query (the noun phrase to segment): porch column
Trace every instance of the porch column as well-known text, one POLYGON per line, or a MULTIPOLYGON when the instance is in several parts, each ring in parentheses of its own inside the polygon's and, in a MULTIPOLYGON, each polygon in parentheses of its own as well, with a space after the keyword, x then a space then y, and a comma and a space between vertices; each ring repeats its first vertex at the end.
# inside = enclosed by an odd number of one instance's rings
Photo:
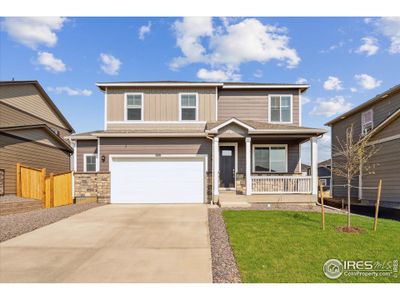
POLYGON ((251 195, 252 193, 252 189, 251 170, 251 139, 250 137, 246 137, 245 141, 246 143, 246 195, 251 195))
POLYGON ((219 140, 218 136, 213 138, 212 159, 212 166, 213 186, 213 195, 218 197, 219 193, 219 140))
POLYGON ((311 176, 312 194, 317 196, 318 192, 318 152, 317 141, 317 137, 313 137, 310 139, 311 147, 311 176))

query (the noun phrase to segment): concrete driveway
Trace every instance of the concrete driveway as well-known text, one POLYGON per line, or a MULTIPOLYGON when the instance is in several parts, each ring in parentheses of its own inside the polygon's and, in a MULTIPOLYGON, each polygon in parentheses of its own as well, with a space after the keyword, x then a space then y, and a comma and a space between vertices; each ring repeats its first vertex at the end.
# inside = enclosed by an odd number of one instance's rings
POLYGON ((89 210, 7 241, 0 244, 0 282, 212 282, 210 241, 209 236, 207 210, 207 205, 108 205, 89 210))

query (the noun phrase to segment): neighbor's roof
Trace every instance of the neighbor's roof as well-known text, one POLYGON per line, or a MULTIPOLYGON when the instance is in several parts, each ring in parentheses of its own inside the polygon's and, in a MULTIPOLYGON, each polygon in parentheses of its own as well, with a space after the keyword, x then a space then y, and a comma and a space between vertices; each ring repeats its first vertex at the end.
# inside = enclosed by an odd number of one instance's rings
POLYGON ((15 85, 33 84, 36 87, 43 97, 54 110, 55 112, 71 132, 75 132, 75 130, 57 107, 51 99, 37 80, 24 80, 26 81, 20 80, 14 80, 10 81, 0 81, 0 86, 15 85))
POLYGON ((265 83, 243 82, 215 82, 193 81, 131 81, 127 82, 97 82, 96 84, 100 89, 104 91, 108 87, 172 87, 219 87, 223 89, 245 89, 278 88, 284 89, 285 88, 290 88, 299 89, 303 92, 309 88, 309 84, 298 84, 276 83, 265 83))
POLYGON ((400 91, 400 84, 399 84, 377 95, 371 99, 354 108, 343 114, 330 121, 325 124, 327 126, 331 126, 331 125, 340 121, 347 118, 348 117, 371 106, 376 103, 386 98, 392 94, 396 93, 400 91))
POLYGON ((0 131, 7 132, 11 131, 15 131, 29 129, 34 129, 38 128, 44 130, 58 142, 62 145, 63 145, 65 149, 72 153, 73 152, 73 148, 61 137, 55 133, 54 132, 47 124, 35 124, 33 125, 26 125, 16 126, 0 127, 0 131))

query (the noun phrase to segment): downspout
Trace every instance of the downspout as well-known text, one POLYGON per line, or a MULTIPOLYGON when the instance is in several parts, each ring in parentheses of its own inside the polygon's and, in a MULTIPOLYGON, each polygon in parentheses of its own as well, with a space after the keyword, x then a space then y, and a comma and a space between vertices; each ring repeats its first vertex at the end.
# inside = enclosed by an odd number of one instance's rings
MULTIPOLYGON (((211 180, 211 195, 212 193, 211 198, 212 204, 216 204, 214 202, 213 190, 214 192, 214 180, 211 180)), ((213 142, 213 137, 211 137, 207 134, 209 133, 207 131, 205 137, 213 142)), ((213 163, 214 163, 212 158, 212 162, 211 167, 212 168, 213 163)))

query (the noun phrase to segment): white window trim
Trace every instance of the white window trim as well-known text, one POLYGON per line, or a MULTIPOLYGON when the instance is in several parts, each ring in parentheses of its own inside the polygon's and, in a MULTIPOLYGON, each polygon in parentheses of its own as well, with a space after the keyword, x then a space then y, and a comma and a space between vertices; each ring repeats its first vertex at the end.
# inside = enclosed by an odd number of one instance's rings
MULTIPOLYGON (((293 122, 293 95, 291 94, 269 94, 268 97, 268 122, 274 124, 292 124, 293 122), (278 121, 280 122, 275 121, 271 121, 271 97, 290 97, 290 121, 286 122, 278 121)), ((280 119, 282 119, 282 112, 280 108, 280 119)))
MULTIPOLYGON (((182 92, 184 93, 179 93, 179 121, 182 122, 191 122, 198 121, 199 119, 199 108, 198 93, 194 92, 182 92), (196 111, 195 115, 196 119, 194 120, 182 120, 182 95, 195 95, 196 101, 196 105, 195 107, 196 111)), ((188 108, 192 108, 194 107, 190 107, 188 108)))
POLYGON ((87 171, 86 160, 87 157, 94 157, 92 156, 96 157, 96 168, 95 172, 98 172, 98 155, 96 154, 84 154, 83 157, 84 155, 83 164, 83 168, 84 172, 94 172, 92 171, 87 171))
POLYGON ((371 123, 372 127, 371 125, 371 131, 374 127, 374 117, 373 110, 372 108, 367 110, 363 112, 362 111, 361 118, 361 134, 364 135, 364 133, 365 125, 371 123), (367 113, 368 113, 371 112, 371 122, 364 124, 363 120, 363 116, 367 113))
POLYGON ((139 93, 135 92, 133 93, 124 93, 124 122, 143 122, 144 120, 144 93, 139 93), (134 95, 132 96, 139 95, 141 96, 141 120, 128 120, 127 117, 127 111, 128 107, 127 102, 127 97, 130 95, 134 95))
POLYGON ((288 171, 288 145, 286 144, 253 144, 252 147, 252 172, 255 173, 269 173, 273 174, 280 173, 287 173, 288 171), (274 172, 268 171, 270 172, 260 171, 255 171, 255 149, 258 148, 263 148, 266 147, 284 147, 285 149, 285 171, 283 172, 274 172))

